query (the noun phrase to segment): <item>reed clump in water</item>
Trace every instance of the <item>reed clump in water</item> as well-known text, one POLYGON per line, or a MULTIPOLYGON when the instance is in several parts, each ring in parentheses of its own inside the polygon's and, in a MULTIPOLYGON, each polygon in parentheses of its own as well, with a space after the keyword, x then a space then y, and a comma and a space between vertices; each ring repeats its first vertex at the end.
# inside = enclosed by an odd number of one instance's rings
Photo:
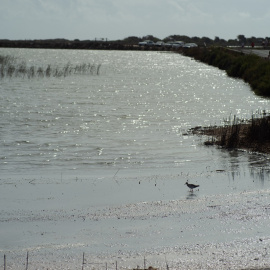
POLYGON ((82 64, 72 65, 69 61, 65 66, 61 67, 52 67, 50 64, 45 67, 38 67, 32 66, 28 67, 24 61, 18 62, 15 57, 9 56, 4 56, 0 55, 0 80, 6 78, 11 78, 18 77, 31 79, 37 77, 37 78, 62 77, 66 77, 75 74, 82 74, 99 75, 100 73, 101 64, 95 65, 97 64, 84 63, 82 64))
POLYGON ((265 153, 270 153, 270 116, 268 115, 262 114, 257 117, 253 115, 251 120, 247 121, 238 121, 235 116, 233 122, 229 125, 224 126, 220 127, 214 126, 205 128, 195 129, 192 130, 193 133, 206 135, 210 138, 204 143, 207 145, 218 145, 224 148, 229 149, 244 149, 250 151, 260 152, 265 153))

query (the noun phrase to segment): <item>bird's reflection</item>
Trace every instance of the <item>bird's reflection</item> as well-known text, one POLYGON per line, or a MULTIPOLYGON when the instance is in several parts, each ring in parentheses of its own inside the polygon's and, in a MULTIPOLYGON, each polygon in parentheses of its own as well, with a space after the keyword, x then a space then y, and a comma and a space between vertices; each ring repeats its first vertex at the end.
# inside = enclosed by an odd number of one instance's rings
POLYGON ((186 197, 187 201, 188 200, 196 199, 197 198, 197 194, 193 192, 188 192, 187 196, 186 197))

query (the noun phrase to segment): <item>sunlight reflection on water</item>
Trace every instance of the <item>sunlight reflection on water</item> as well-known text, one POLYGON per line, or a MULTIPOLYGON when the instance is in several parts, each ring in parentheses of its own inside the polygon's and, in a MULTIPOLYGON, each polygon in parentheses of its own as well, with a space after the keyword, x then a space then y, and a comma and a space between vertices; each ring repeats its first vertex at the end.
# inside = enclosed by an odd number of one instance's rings
POLYGON ((176 146, 180 150, 177 154, 178 159, 186 160, 200 159, 201 151, 194 151, 192 137, 184 139, 182 134, 190 128, 198 125, 221 124, 223 120, 233 115, 243 118, 249 118, 254 111, 265 109, 270 101, 254 96, 248 86, 241 81, 228 78, 223 71, 202 64, 177 54, 150 52, 128 52, 37 50, 1 49, 2 53, 16 55, 32 64, 40 65, 49 63, 54 66, 64 65, 68 62, 77 63, 88 61, 102 64, 100 76, 72 76, 60 79, 56 78, 42 79, 36 78, 32 80, 16 78, 2 80, 1 87, 3 94, 1 98, 2 116, 2 142, 0 146, 6 162, 0 166, 2 170, 8 171, 16 166, 17 170, 37 170, 44 167, 59 170, 74 168, 78 170, 102 168, 106 166, 128 167, 139 166, 147 167, 178 166, 174 156, 166 153, 175 152, 176 146), (29 141, 27 147, 17 144, 16 141, 29 141), (93 150, 97 147, 103 149, 102 154, 93 150), (181 152, 185 153, 185 159, 181 158, 181 152), (29 156, 35 156, 34 162, 29 156))
MULTIPOLYGON (((122 264, 128 264, 133 260, 137 262, 146 254, 160 262, 166 254, 172 264, 180 258, 188 270, 191 259, 195 270, 199 263, 190 254, 194 255, 199 248, 209 255, 212 249, 220 249, 230 257, 232 248, 248 241, 247 255, 254 251, 251 244, 259 231, 262 238, 266 241, 266 232, 270 229, 266 209, 269 187, 269 156, 236 151, 228 151, 202 145, 204 139, 188 133, 188 129, 197 126, 219 125, 236 115, 239 119, 248 118, 256 111, 267 109, 270 100, 255 96, 247 85, 239 80, 228 78, 224 72, 173 53, 113 51, 85 51, 0 49, 0 54, 13 54, 33 65, 45 65, 61 66, 68 62, 77 64, 88 62, 102 64, 99 75, 74 75, 63 78, 15 78, 0 80, 0 128, 1 134, 0 149, 2 228, 0 252, 19 252, 26 249, 30 250, 39 258, 44 254, 58 252, 61 259, 68 253, 88 252, 96 260, 116 260, 120 255, 122 264), (200 189, 191 193, 184 184, 187 180, 200 185, 200 189), (257 220, 256 229, 252 218, 257 220)), ((220 262, 212 258, 212 266, 220 262)), ((219 260, 226 260, 225 256, 218 255, 219 260)))

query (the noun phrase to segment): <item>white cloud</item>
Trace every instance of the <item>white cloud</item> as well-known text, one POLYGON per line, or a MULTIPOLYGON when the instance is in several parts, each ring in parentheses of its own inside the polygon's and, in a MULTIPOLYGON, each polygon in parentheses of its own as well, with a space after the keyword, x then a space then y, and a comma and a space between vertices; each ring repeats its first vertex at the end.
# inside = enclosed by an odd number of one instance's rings
POLYGON ((269 35, 267 27, 270 16, 269 0, 245 0, 150 0, 35 0, 1 0, 0 11, 1 24, 0 31, 1 38, 19 39, 26 38, 54 38, 58 37, 86 39, 101 36, 111 39, 123 38, 132 35, 143 36, 147 34, 152 34, 158 37, 163 38, 172 34, 185 34, 191 36, 208 36, 212 38, 216 36, 223 38, 235 38, 238 34, 255 35, 269 35))
POLYGON ((251 16, 249 12, 239 12, 239 16, 241 19, 245 19, 245 20, 250 18, 251 16))

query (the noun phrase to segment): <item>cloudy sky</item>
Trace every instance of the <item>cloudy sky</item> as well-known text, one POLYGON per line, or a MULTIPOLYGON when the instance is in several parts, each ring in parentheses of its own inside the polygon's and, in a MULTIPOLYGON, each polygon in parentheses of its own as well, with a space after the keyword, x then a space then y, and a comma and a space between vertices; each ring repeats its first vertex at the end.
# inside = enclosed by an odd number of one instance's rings
POLYGON ((100 38, 106 38, 110 40, 123 39, 130 36, 142 37, 149 34, 162 39, 168 36, 176 34, 182 35, 215 38, 234 39, 240 34, 250 37, 270 37, 270 0, 0 0, 0 39, 44 39, 55 38, 78 39, 82 40, 100 38))

